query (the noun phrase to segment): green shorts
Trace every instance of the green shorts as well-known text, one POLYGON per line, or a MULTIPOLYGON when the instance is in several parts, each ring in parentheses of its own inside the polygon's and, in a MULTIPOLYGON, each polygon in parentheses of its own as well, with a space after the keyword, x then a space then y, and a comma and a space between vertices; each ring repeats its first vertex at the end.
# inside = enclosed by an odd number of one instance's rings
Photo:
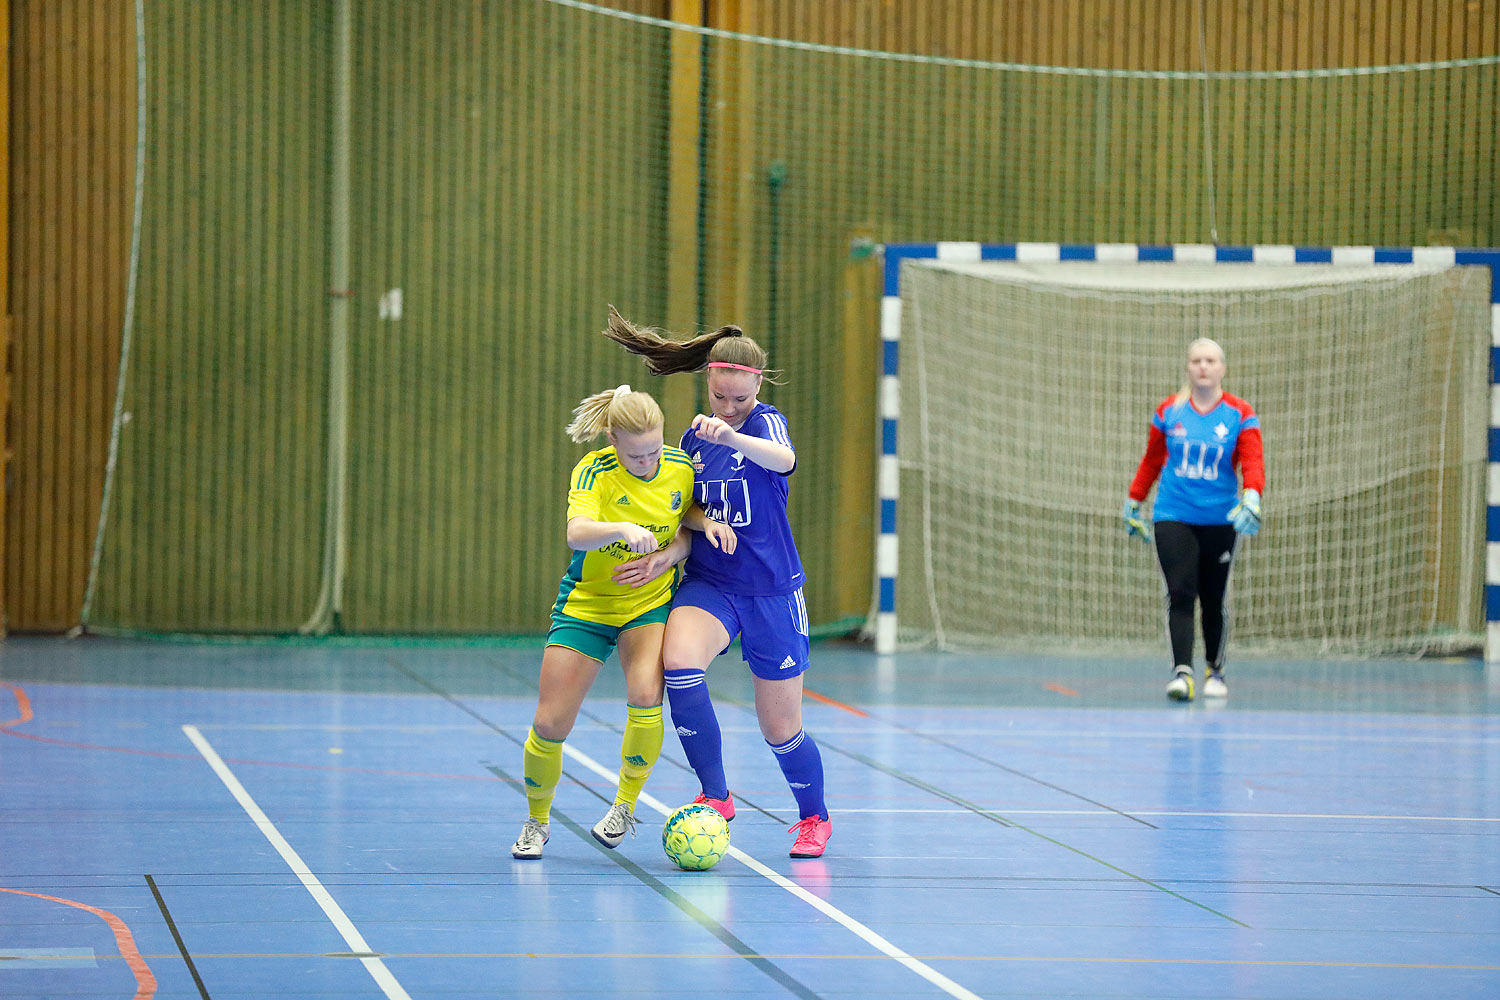
POLYGON ((585 621, 557 612, 552 615, 552 623, 547 636, 547 645, 555 645, 572 649, 603 663, 615 647, 622 632, 650 624, 664 624, 672 608, 669 602, 640 615, 621 626, 613 626, 585 621))

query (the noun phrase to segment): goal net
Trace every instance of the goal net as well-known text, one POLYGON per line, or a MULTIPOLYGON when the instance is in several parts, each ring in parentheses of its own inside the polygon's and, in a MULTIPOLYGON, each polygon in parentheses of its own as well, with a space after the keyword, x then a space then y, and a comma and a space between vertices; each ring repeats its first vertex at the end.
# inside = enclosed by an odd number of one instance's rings
POLYGON ((1146 444, 1150 414, 1183 383, 1187 344, 1200 335, 1218 340, 1228 355, 1225 389, 1251 402, 1261 417, 1267 472, 1263 532, 1240 544, 1229 597, 1234 648, 1292 653, 1437 652, 1482 644, 1490 277, 1486 268, 1421 265, 962 262, 907 260, 901 270, 899 575, 895 586, 899 645, 950 648, 1146 648, 1164 643, 1163 587, 1154 549, 1126 536, 1118 512, 1146 444))

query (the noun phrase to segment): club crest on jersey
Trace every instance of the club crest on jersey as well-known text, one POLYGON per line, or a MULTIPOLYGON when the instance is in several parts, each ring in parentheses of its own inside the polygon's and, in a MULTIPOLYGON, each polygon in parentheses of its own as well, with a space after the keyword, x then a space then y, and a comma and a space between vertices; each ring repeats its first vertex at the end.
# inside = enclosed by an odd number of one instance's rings
POLYGON ((680 490, 675 490, 671 492, 670 505, 670 511, 677 511, 682 506, 682 495, 680 490))
POLYGON ((1168 432, 1169 436, 1180 437, 1185 437, 1187 433, 1185 427, 1181 422, 1176 422, 1168 432))

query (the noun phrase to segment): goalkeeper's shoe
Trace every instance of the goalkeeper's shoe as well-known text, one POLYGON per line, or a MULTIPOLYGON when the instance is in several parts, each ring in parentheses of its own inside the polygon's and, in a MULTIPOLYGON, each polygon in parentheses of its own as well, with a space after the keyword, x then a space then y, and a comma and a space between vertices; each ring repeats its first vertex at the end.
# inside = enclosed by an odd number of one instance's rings
POLYGON ((1191 667, 1179 665, 1173 678, 1167 686, 1166 691, 1168 697, 1173 700, 1182 701, 1191 701, 1194 696, 1194 681, 1191 667))
POLYGON ((549 838, 549 825, 528 816, 524 824, 520 835, 512 848, 512 857, 518 859, 529 860, 541 858, 543 846, 549 838))
POLYGON ((1227 686, 1221 670, 1210 668, 1205 675, 1202 687, 1202 693, 1205 698, 1227 698, 1227 686))
POLYGON ((726 796, 723 800, 711 798, 701 793, 693 800, 693 804, 704 804, 719 812, 727 822, 732 821, 735 814, 735 810, 732 793, 726 792, 726 796))
POLYGON ((631 804, 615 802, 609 809, 604 816, 592 829, 592 837, 607 848, 614 849, 621 843, 627 833, 634 837, 637 823, 633 813, 633 808, 631 804))

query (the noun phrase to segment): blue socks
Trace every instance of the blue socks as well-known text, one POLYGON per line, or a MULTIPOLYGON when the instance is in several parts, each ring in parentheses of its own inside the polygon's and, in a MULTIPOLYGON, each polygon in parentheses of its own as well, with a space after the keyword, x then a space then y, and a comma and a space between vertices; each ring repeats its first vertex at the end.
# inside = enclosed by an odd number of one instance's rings
MULTIPOLYGON (((721 731, 711 701, 703 670, 666 670, 665 681, 671 717, 688 762, 698 776, 704 796, 725 800, 729 793, 723 765, 721 731)), ((820 753, 814 739, 801 730, 782 745, 769 745, 796 800, 801 818, 813 816, 828 818, 824 794, 824 773, 820 753)))
POLYGON ((824 819, 828 818, 824 795, 824 774, 820 754, 816 744, 802 729, 795 736, 780 746, 770 746, 797 802, 801 819, 816 816, 824 819))
MULTIPOLYGON (((688 762, 698 776, 704 796, 724 800, 729 794, 723 765, 721 730, 711 702, 704 670, 666 670, 665 679, 671 717, 688 762)), ((818 790, 821 798, 821 778, 818 790)))

